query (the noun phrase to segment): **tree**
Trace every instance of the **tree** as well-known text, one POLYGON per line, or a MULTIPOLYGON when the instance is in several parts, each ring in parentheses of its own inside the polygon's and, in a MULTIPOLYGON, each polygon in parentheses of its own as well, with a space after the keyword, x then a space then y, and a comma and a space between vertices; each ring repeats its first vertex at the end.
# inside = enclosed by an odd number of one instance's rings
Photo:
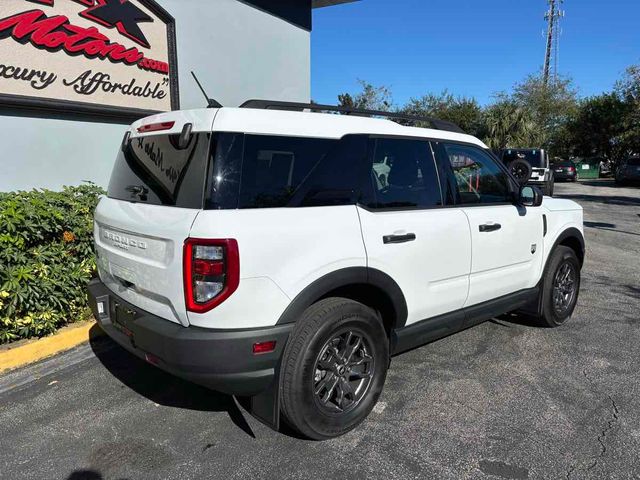
POLYGON ((393 102, 390 88, 385 86, 375 86, 362 80, 357 80, 363 90, 355 95, 349 93, 345 93, 338 95, 339 106, 351 108, 384 111, 389 111, 393 105, 393 102))
POLYGON ((623 124, 624 132, 620 135, 621 149, 627 154, 636 154, 640 153, 640 65, 636 65, 628 68, 623 79, 616 84, 615 92, 623 99, 628 108, 627 114, 623 120, 623 124))
POLYGON ((608 159, 618 159, 626 154, 627 147, 623 138, 627 128, 625 124, 625 120, 631 112, 630 104, 626 102, 616 93, 608 93, 584 99, 579 105, 575 117, 568 122, 567 129, 567 138, 572 147, 574 155, 586 157, 595 156, 602 156, 608 159))
MULTIPOLYGON (((461 127, 464 131, 472 135, 477 136, 481 134, 482 126, 482 109, 476 100, 472 98, 462 97, 455 97, 446 90, 438 95, 432 94, 428 94, 418 98, 411 98, 407 105, 401 109, 401 112, 409 115, 433 117, 454 123, 461 127)), ((418 122, 417 126, 429 127, 418 122)))
POLYGON ((497 101, 486 109, 484 113, 484 122, 486 131, 485 142, 491 149, 496 150, 508 148, 522 148, 536 145, 538 132, 531 116, 529 112, 514 102, 510 100, 502 98, 497 101))
POLYGON ((504 100, 510 100, 529 113, 537 132, 534 138, 536 143, 528 146, 533 147, 544 147, 553 152, 554 146, 562 143, 565 132, 564 127, 575 114, 578 105, 577 94, 571 79, 559 78, 546 86, 541 75, 530 75, 523 82, 515 84, 512 95, 500 94, 498 98, 504 100))

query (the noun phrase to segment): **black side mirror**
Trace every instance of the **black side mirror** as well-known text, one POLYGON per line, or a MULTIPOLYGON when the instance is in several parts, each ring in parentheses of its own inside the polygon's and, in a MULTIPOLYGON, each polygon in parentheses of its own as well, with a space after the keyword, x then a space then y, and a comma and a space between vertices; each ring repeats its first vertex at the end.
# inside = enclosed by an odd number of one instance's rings
POLYGON ((522 206, 529 207, 538 207, 542 205, 543 201, 543 192, 537 187, 528 185, 526 186, 522 186, 520 190, 519 202, 522 206))

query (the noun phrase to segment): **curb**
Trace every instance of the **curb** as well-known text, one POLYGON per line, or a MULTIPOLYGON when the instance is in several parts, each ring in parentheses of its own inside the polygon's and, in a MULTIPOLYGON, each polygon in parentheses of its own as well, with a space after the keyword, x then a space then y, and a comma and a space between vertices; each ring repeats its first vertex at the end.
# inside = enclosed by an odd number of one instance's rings
POLYGON ((93 337, 103 335, 102 331, 94 320, 63 328, 63 329, 51 336, 40 339, 28 341, 14 346, 10 346, 0 349, 0 374, 31 364, 52 356, 69 350, 77 346, 87 342, 93 337))

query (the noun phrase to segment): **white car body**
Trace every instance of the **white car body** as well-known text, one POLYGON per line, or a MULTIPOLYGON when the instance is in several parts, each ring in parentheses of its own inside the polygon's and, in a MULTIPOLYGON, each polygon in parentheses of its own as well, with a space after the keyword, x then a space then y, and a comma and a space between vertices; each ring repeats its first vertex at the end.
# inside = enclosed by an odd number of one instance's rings
MULTIPOLYGON (((374 271, 393 280, 403 295, 407 310, 401 328, 417 327, 426 320, 443 318, 454 312, 475 308, 538 286, 550 253, 567 232, 573 232, 575 246, 583 233, 582 208, 573 201, 545 197, 541 207, 524 207, 515 203, 494 205, 450 205, 442 208, 374 210, 358 204, 316 207, 224 209, 178 208, 104 197, 95 212, 95 238, 100 280, 107 289, 101 294, 115 297, 133 308, 190 332, 193 327, 219 332, 282 327, 282 321, 312 287, 337 272, 374 271), (198 313, 187 310, 183 273, 185 240, 190 239, 236 239, 240 251, 239 287, 226 300, 209 311, 198 313), (383 236, 415 235, 415 242, 384 244, 383 236), (484 234, 478 228, 499 224, 501 229, 484 234)), ((351 135, 372 135, 456 143, 486 150, 487 146, 474 137, 450 131, 406 127, 387 120, 350 116, 249 109, 222 108, 164 113, 135 122, 128 133, 132 141, 158 134, 138 132, 146 125, 175 123, 161 134, 180 135, 186 123, 191 125, 192 133, 241 132, 246 134, 335 139, 351 135)), ((423 337, 427 340, 464 326, 457 319, 436 334, 423 337)), ((105 317, 104 306, 97 306, 98 318, 105 317)), ((164 352, 150 352, 162 359, 164 352)), ((95 302, 100 303, 101 295, 95 294, 95 302)), ((197 375, 185 375, 198 381, 197 375)))

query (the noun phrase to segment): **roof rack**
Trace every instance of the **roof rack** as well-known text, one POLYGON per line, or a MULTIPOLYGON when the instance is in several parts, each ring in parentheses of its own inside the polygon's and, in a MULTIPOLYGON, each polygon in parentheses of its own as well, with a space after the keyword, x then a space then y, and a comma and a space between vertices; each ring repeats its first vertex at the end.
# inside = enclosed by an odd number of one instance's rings
POLYGON ((305 110, 333 112, 342 113, 348 115, 368 117, 383 117, 396 120, 415 121, 428 123, 434 129, 459 133, 466 133, 457 125, 451 122, 446 121, 430 117, 423 117, 394 112, 361 109, 330 105, 326 105, 311 103, 304 103, 268 100, 260 100, 255 99, 246 101, 239 108, 246 108, 268 110, 301 111, 305 110))

